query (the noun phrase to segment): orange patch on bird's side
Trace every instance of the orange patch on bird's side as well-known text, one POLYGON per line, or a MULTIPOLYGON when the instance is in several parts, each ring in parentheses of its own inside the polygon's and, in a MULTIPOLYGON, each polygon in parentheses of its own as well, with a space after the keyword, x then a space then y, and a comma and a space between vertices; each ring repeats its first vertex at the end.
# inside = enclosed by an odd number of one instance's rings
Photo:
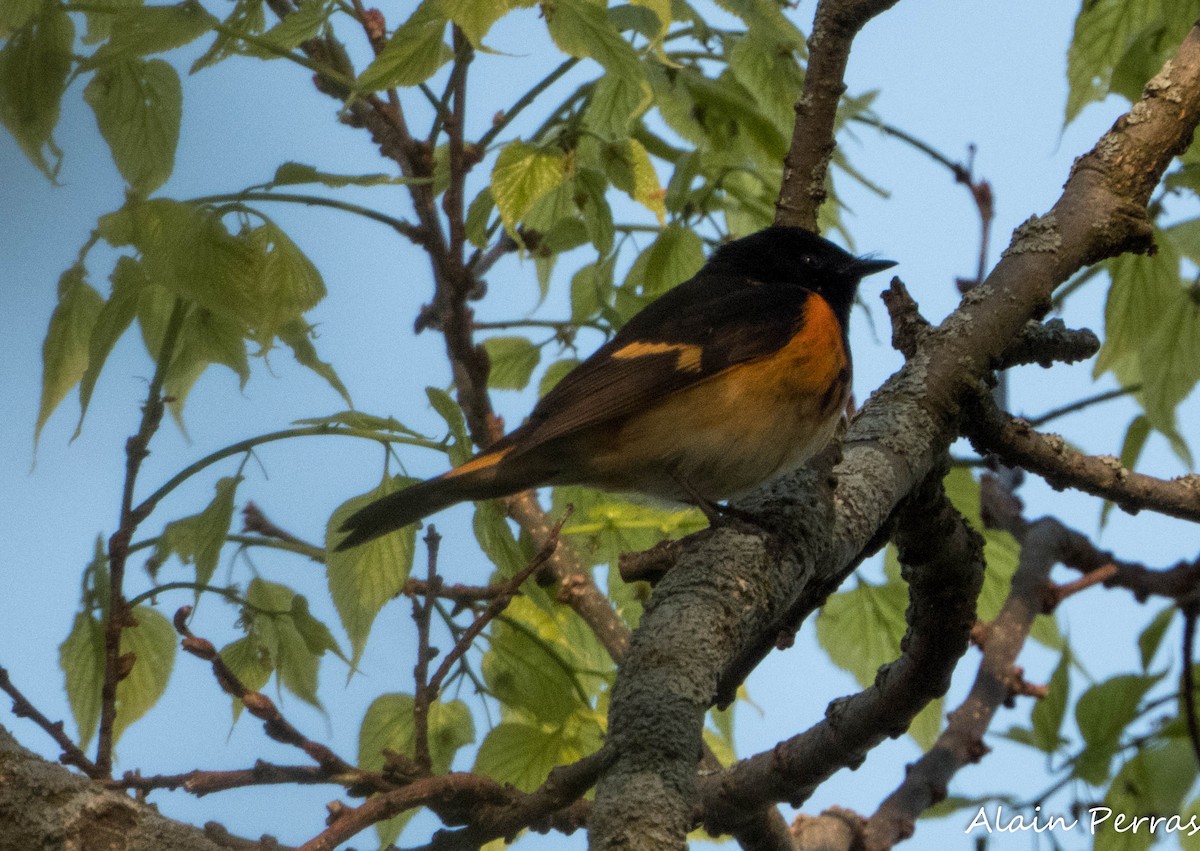
POLYGON ((497 464, 512 450, 512 446, 502 450, 482 455, 470 460, 446 473, 444 478, 451 478, 489 468, 497 464))
POLYGON ((680 343, 646 342, 635 342, 626 345, 612 354, 612 358, 624 360, 669 353, 677 353, 676 368, 681 371, 692 372, 700 372, 703 350, 699 345, 680 343))
POLYGON ((839 321, 824 298, 814 295, 807 299, 802 319, 798 329, 785 345, 775 353, 733 368, 742 371, 745 378, 768 385, 791 388, 793 392, 809 394, 819 399, 825 396, 831 385, 847 383, 849 363, 839 321))

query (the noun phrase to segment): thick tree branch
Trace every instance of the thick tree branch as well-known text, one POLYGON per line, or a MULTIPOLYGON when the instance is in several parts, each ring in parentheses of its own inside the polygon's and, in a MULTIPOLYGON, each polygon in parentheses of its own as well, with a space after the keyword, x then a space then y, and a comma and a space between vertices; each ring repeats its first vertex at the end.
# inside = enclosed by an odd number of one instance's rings
POLYGON ((7 849, 77 848, 82 849, 104 848, 108 851, 134 851, 152 848, 169 848, 173 851, 229 851, 229 846, 216 842, 211 834, 217 827, 201 829, 173 821, 160 815, 154 808, 137 802, 126 795, 108 790, 60 766, 46 761, 21 747, 5 729, 0 728, 0 823, 3 827, 2 846, 7 849))
POLYGON ((983 659, 974 684, 964 703, 950 715, 948 725, 931 750, 908 769, 904 783, 887 798, 868 822, 863 835, 867 851, 884 851, 912 835, 916 818, 927 808, 945 797, 949 781, 959 769, 982 758, 988 752, 983 737, 997 709, 1012 696, 1012 675, 1014 664, 1037 614, 1041 612, 1050 568, 1069 550, 1071 543, 1056 524, 1039 521, 1029 525, 1024 535, 1019 567, 1013 578, 1011 592, 1000 612, 989 628, 983 659))
POLYGON ((705 825, 714 835, 726 832, 756 808, 783 801, 797 807, 829 776, 842 767, 858 768, 870 750, 888 737, 902 736, 915 716, 932 700, 946 693, 955 664, 967 649, 984 568, 982 541, 945 497, 938 473, 898 512, 896 537, 903 573, 910 585, 909 626, 899 659, 881 669, 874 684, 862 693, 831 702, 823 722, 768 751, 743 760, 719 776, 703 778, 698 789, 705 825))

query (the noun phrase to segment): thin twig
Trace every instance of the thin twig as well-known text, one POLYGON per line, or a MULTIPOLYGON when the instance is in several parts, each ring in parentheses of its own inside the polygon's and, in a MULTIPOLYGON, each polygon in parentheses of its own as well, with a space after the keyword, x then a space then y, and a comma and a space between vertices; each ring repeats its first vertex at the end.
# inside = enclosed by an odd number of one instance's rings
MULTIPOLYGON (((429 682, 429 663, 438 651, 430 646, 430 632, 431 618, 436 598, 434 594, 427 594, 424 599, 413 596, 413 620, 417 631, 418 643, 414 674, 415 687, 413 710, 414 737, 413 742, 414 761, 423 771, 428 772, 432 763, 429 749, 428 724, 430 704, 436 699, 438 688, 429 682)), ((434 525, 429 524, 424 539, 428 552, 426 588, 438 590, 441 580, 437 573, 437 560, 441 537, 434 525)))
POLYGON ((58 744, 62 751, 60 762, 78 767, 88 776, 97 779, 105 776, 106 772, 102 772, 66 734, 62 721, 52 722, 34 706, 12 682, 6 669, 0 666, 0 689, 9 695, 13 702, 13 712, 16 717, 30 719, 47 733, 58 744))
POLYGON ((576 65, 581 60, 573 57, 564 61, 522 96, 505 112, 494 121, 492 127, 481 136, 477 143, 480 150, 485 151, 505 128, 527 107, 541 94, 576 65))
POLYGON ((121 634, 124 629, 135 625, 130 618, 130 610, 123 596, 123 583, 130 542, 136 529, 152 510, 153 504, 133 507, 133 496, 142 462, 149 453, 149 444, 161 421, 165 408, 162 392, 177 340, 190 307, 189 302, 177 298, 162 338, 138 431, 126 442, 126 470, 121 502, 119 527, 108 540, 109 582, 108 606, 104 632, 104 670, 97 744, 96 769, 100 776, 108 776, 111 772, 118 682, 130 673, 130 664, 136 664, 135 658, 124 661, 120 652, 121 634))

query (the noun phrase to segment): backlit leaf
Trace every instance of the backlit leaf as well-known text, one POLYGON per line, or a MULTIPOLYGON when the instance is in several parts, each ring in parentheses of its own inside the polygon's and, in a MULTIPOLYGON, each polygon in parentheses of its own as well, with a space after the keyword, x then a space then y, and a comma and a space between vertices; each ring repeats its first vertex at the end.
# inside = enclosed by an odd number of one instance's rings
POLYGON ((453 55, 443 40, 448 19, 441 13, 439 0, 423 0, 410 17, 394 33, 383 49, 359 76, 358 85, 363 92, 396 87, 415 86, 431 77, 453 55))
POLYGON ((134 654, 134 663, 128 676, 120 681, 117 688, 117 714, 114 726, 114 741, 131 725, 153 707, 165 690, 171 674, 175 657, 177 636, 171 622, 155 610, 147 606, 138 606, 130 613, 138 625, 122 630, 121 654, 134 654))
POLYGON ((65 675, 65 687, 69 704, 77 726, 80 747, 87 747, 95 733, 99 722, 101 702, 101 693, 104 677, 104 629, 100 621, 88 614, 81 613, 76 615, 69 635, 59 647, 59 664, 65 675))
POLYGON ((59 168, 61 153, 53 141, 52 134, 58 120, 61 100, 72 65, 72 47, 74 40, 74 26, 69 17, 56 3, 44 3, 42 11, 14 33, 0 51, 0 121, 10 132, 30 159, 45 175, 53 180, 59 168), (47 153, 53 161, 48 163, 47 153))
POLYGON ((110 38, 86 62, 88 67, 94 67, 107 63, 140 57, 175 49, 189 43, 215 27, 217 20, 198 3, 186 2, 173 5, 134 6, 114 16, 110 38))
POLYGON ((58 282, 58 302, 50 320, 43 346, 43 370, 41 399, 35 427, 35 444, 46 421, 68 392, 79 383, 87 368, 92 330, 105 301, 85 280, 85 269, 77 265, 65 271, 58 282))
POLYGON ((491 367, 488 378, 488 385, 493 388, 519 390, 524 389, 528 384, 533 371, 540 361, 540 349, 523 336, 505 336, 486 339, 483 344, 489 356, 491 367))
MULTIPOLYGON (((371 703, 360 726, 358 758, 359 766, 367 771, 379 771, 386 765, 385 750, 412 758, 414 754, 414 724, 413 717, 414 697, 406 694, 394 693, 381 695, 371 703)), ((429 705, 428 724, 429 753, 432 771, 440 775, 448 771, 457 750, 475 740, 474 725, 468 708, 462 701, 434 701, 429 705)), ((413 809, 376 825, 381 847, 388 847, 398 838, 404 826, 417 811, 413 809)))
POLYGON ((326 570, 331 595, 343 625, 350 639, 353 663, 357 665, 375 617, 384 605, 402 590, 411 570, 415 551, 416 525, 411 525, 349 550, 337 551, 336 546, 347 534, 339 530, 346 519, 357 510, 416 481, 405 476, 386 478, 376 489, 345 502, 334 511, 327 525, 326 540, 326 570))
POLYGON ((104 63, 83 92, 85 99, 94 111, 101 132, 108 144, 119 171, 131 188, 146 195, 165 182, 172 172, 182 113, 182 91, 177 73, 167 62, 155 59, 149 62, 134 58, 123 61, 104 63))
POLYGON ((498 156, 491 174, 491 188, 504 225, 511 235, 517 236, 516 222, 529 211, 538 200, 563 183, 566 178, 565 161, 562 154, 546 151, 519 141, 514 141, 505 147, 498 156))
POLYGON ((222 477, 216 484, 216 494, 208 506, 199 513, 168 523, 159 539, 155 557, 161 562, 166 560, 174 552, 184 564, 195 564, 197 583, 208 584, 216 570, 220 554, 232 521, 235 492, 242 477, 222 477))
POLYGON ((1093 785, 1099 785, 1107 781, 1111 761, 1125 727, 1136 717, 1141 699, 1162 676, 1118 675, 1090 688, 1082 694, 1075 706, 1075 718, 1086 745, 1075 764, 1075 775, 1093 785))

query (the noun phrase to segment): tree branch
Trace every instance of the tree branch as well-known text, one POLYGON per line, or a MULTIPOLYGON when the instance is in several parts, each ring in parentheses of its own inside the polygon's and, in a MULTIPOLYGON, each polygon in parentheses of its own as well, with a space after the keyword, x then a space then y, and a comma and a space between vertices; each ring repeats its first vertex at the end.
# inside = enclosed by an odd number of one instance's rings
POLYGON ((983 581, 983 541, 945 497, 939 470, 898 513, 896 539, 904 576, 910 585, 910 602, 907 614, 908 630, 901 644, 902 656, 880 670, 874 685, 859 694, 831 702, 821 723, 770 750, 739 762, 719 776, 703 778, 698 789, 706 828, 715 835, 726 832, 756 808, 783 801, 798 807, 828 777, 842 767, 858 768, 870 750, 887 738, 904 735, 914 717, 934 698, 945 695, 954 666, 969 646, 970 631, 976 619, 975 602, 983 581))
POLYGON ((1012 417, 999 410, 989 399, 981 397, 973 402, 964 424, 964 433, 981 454, 993 453, 1008 465, 1020 467, 1041 476, 1056 489, 1074 488, 1112 501, 1122 509, 1131 513, 1146 509, 1181 519, 1200 523, 1200 477, 1194 474, 1170 480, 1164 480, 1126 469, 1115 457, 1088 456, 1072 448, 1059 436, 1036 431, 1027 421, 1012 417))
POLYGON ((819 0, 809 43, 810 56, 801 97, 796 106, 796 116, 790 148, 785 159, 783 180, 776 206, 776 224, 799 226, 817 232, 817 212, 825 199, 829 163, 835 147, 834 128, 837 107, 846 88, 844 78, 852 42, 858 32, 870 19, 895 5, 898 0, 819 0))

